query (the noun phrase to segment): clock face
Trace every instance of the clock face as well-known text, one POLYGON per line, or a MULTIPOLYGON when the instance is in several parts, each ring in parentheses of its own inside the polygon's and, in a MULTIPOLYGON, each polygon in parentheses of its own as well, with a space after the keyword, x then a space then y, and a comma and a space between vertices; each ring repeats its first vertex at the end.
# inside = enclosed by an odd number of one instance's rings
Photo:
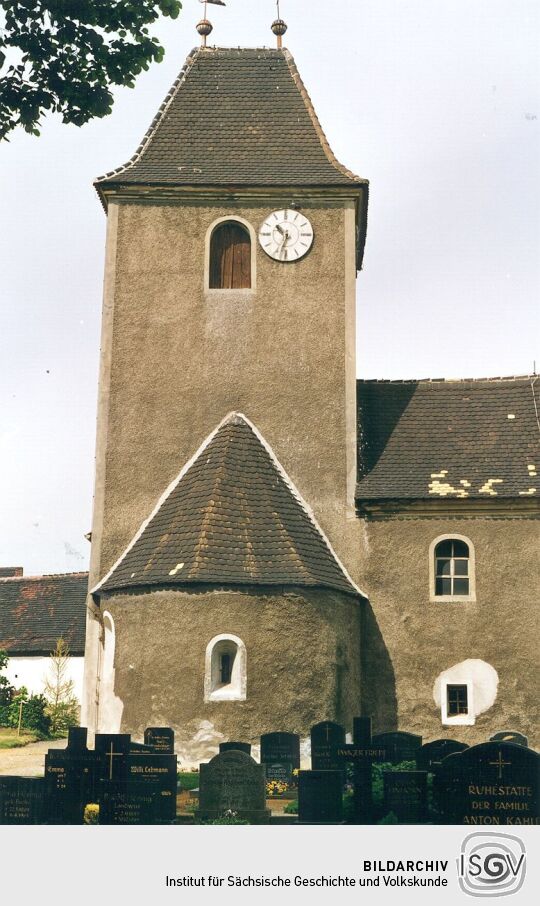
POLYGON ((259 231, 259 241, 265 252, 273 259, 285 262, 293 262, 303 257, 309 250, 313 241, 313 229, 309 220, 303 213, 292 209, 286 209, 271 213, 264 222, 259 231))

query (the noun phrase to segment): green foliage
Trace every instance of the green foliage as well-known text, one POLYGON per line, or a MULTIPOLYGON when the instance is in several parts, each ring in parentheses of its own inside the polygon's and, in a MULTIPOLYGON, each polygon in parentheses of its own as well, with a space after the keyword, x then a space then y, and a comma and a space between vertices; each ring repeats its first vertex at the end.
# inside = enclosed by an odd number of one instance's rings
POLYGON ((44 685, 44 691, 47 702, 46 713, 50 720, 51 734, 55 736, 65 736, 70 726, 78 725, 80 709, 78 701, 74 694, 74 682, 69 677, 70 654, 68 646, 64 639, 58 638, 54 652, 50 656, 51 663, 48 676, 44 685))
POLYGON ((298 800, 294 800, 288 802, 284 809, 284 813, 289 814, 298 814, 298 800))
POLYGON ((199 785, 200 776, 198 772, 184 772, 180 771, 177 775, 177 779, 179 787, 184 790, 191 790, 197 788, 199 785))
POLYGON ((239 818, 235 816, 224 816, 207 822, 203 822, 204 824, 213 825, 248 825, 249 821, 239 818))
POLYGON ((394 812, 391 811, 377 822, 380 825, 395 825, 399 824, 398 819, 394 812))
MULTIPOLYGON (((8 719, 9 709, 16 691, 14 687, 10 684, 8 678, 0 674, 0 726, 8 726, 8 719)), ((0 648, 0 672, 7 666, 9 659, 6 651, 0 648)))
POLYGON ((21 728, 32 731, 43 738, 49 737, 50 720, 46 713, 47 701, 43 695, 29 695, 26 687, 22 687, 15 692, 11 703, 5 711, 5 725, 16 729, 19 723, 20 707, 22 702, 22 717, 21 728))
POLYGON ((102 117, 111 112, 113 101, 110 85, 134 86, 134 78, 153 63, 163 60, 164 50, 156 38, 150 35, 149 28, 161 15, 175 19, 182 7, 178 0, 54 0, 0 0, 0 11, 4 12, 5 24, 0 33, 0 139, 5 138, 18 125, 27 132, 38 136, 42 115, 48 111, 61 113, 63 122, 81 126, 94 117, 102 117))

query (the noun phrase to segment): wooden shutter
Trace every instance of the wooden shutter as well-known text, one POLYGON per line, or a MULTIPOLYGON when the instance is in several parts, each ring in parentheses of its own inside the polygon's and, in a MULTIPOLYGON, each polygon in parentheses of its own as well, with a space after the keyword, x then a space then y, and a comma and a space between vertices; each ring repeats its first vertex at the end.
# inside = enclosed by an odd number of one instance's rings
POLYGON ((236 222, 226 222, 216 228, 211 238, 210 251, 210 288, 231 289, 242 289, 251 287, 251 246, 249 234, 245 228, 236 222))

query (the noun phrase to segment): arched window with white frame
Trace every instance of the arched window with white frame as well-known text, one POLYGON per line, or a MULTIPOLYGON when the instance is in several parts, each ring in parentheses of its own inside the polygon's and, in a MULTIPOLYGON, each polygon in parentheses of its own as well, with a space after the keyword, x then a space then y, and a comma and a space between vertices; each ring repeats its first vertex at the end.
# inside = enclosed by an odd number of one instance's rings
POLYGON ((205 657, 204 701, 241 701, 246 699, 247 681, 247 661, 245 643, 235 635, 221 634, 212 639, 207 645, 205 657))
POLYGON ((432 601, 442 602, 449 601, 475 601, 475 560, 474 547, 469 538, 455 534, 450 534, 437 537, 431 544, 429 554, 430 590, 430 597, 432 601))

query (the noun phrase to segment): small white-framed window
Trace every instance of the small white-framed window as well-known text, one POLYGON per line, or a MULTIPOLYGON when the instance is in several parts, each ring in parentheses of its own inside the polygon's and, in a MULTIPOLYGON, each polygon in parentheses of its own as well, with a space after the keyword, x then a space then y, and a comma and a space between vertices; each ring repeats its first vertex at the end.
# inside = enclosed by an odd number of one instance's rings
POLYGON ((471 541, 464 536, 455 534, 438 536, 430 545, 429 556, 430 600, 437 602, 464 601, 475 601, 475 562, 474 547, 471 541))
POLYGON ((441 713, 443 725, 473 725, 475 721, 473 694, 473 685, 472 681, 459 682, 449 682, 441 680, 441 713))
POLYGON ((245 643, 235 635, 221 634, 212 639, 207 645, 205 657, 204 702, 215 701, 242 701, 246 699, 247 681, 247 661, 245 643))
POLYGON ((251 224, 243 218, 235 215, 232 215, 216 219, 209 227, 205 239, 204 289, 208 293, 249 293, 256 289, 256 255, 257 243, 255 231, 251 224))

